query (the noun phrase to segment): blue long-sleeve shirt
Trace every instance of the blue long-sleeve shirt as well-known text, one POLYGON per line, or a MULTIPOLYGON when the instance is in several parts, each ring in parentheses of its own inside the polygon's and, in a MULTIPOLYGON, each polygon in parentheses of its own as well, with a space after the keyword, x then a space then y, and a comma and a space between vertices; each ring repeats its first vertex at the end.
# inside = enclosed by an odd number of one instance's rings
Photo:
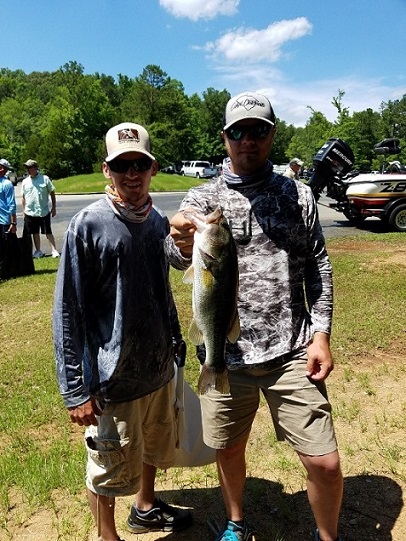
POLYGON ((14 186, 10 180, 9 180, 4 176, 0 178, 0 225, 9 225, 11 221, 11 215, 16 215, 16 206, 14 186))
POLYGON ((114 211, 106 199, 101 199, 81 211, 72 219, 65 235, 56 284, 53 321, 57 374, 61 394, 67 407, 76 407, 94 396, 102 401, 121 402, 135 399, 150 393, 165 385, 174 375, 173 340, 181 339, 180 328, 169 282, 169 266, 163 250, 164 240, 169 231, 169 221, 155 207, 144 223, 133 223, 125 220, 114 211))

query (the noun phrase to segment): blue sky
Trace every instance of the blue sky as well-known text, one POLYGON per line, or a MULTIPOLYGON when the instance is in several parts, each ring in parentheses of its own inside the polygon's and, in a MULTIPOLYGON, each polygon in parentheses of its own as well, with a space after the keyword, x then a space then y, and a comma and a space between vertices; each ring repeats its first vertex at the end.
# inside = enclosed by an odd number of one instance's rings
POLYGON ((364 110, 369 107, 378 111, 382 102, 401 98, 406 92, 406 0, 280 0, 0 0, 2 23, 0 66, 29 73, 33 71, 54 71, 69 61, 81 63, 86 73, 104 73, 116 78, 119 73, 134 78, 149 64, 159 65, 169 76, 183 82, 186 94, 201 93, 209 87, 219 90, 226 89, 234 94, 247 90, 261 91, 269 97, 279 118, 297 126, 303 126, 312 114, 309 107, 321 111, 332 121, 337 117, 331 102, 340 89, 346 92, 342 102, 351 112, 364 110))

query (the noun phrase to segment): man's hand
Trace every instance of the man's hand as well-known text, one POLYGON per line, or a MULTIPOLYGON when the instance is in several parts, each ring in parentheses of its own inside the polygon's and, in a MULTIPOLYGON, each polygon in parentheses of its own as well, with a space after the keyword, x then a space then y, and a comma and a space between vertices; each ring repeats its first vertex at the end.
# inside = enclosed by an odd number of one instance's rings
MULTIPOLYGON (((194 224, 188 220, 182 212, 179 212, 174 215, 170 222, 171 228, 170 233, 176 245, 180 250, 182 255, 187 258, 191 257, 193 249, 194 235, 196 228, 194 224)), ((187 209, 189 212, 195 212, 194 209, 187 209)))
POLYGON ((306 376, 315 381, 321 381, 326 379, 334 367, 334 364, 330 348, 330 335, 322 332, 315 332, 312 343, 307 348, 308 359, 306 367, 306 376))
POLYGON ((101 415, 101 411, 97 405, 93 398, 82 404, 74 408, 68 408, 69 415, 72 423, 76 423, 80 426, 88 426, 93 425, 97 426, 98 422, 96 416, 97 415, 101 415))

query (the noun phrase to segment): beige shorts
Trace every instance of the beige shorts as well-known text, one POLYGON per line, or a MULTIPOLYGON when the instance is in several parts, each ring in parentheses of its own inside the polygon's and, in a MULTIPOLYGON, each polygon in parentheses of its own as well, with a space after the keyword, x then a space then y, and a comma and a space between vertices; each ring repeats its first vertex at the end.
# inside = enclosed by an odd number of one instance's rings
POLYGON ((260 402, 260 390, 268 403, 278 440, 287 442, 297 451, 305 455, 319 456, 335 451, 337 446, 331 415, 331 407, 328 401, 326 387, 323 382, 315 383, 305 376, 306 356, 266 369, 258 368, 233 370, 229 370, 230 395, 223 395, 213 389, 201 397, 202 414, 204 431, 203 437, 206 445, 216 449, 231 447, 236 444, 249 433, 260 402))
POLYGON ((115 404, 111 403, 105 405, 102 416, 98 417, 99 425, 88 427, 85 432, 85 443, 88 455, 86 474, 86 485, 93 492, 110 497, 123 496, 135 494, 139 490, 142 471, 143 462, 165 470, 174 463, 174 457, 177 434, 175 411, 175 385, 173 380, 165 386, 151 394, 133 401, 115 404))

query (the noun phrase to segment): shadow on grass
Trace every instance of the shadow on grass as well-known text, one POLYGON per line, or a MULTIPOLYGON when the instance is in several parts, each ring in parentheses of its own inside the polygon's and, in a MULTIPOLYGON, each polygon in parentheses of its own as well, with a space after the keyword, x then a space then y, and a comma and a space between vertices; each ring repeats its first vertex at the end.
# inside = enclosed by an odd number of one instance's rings
MULTIPOLYGON (((388 477, 375 475, 361 475, 346 478, 344 484, 344 496, 340 524, 340 531, 344 541, 399 541, 394 539, 391 532, 403 506, 402 489, 397 483, 388 477)), ((258 478, 249 478, 246 483, 244 506, 247 519, 257 530, 256 541, 309 541, 314 539, 314 521, 308 503, 306 490, 292 494, 283 493, 282 484, 258 478)), ((163 491, 159 494, 166 501, 175 505, 186 506, 190 508, 194 518, 194 524, 187 530, 170 534, 159 538, 168 541, 213 541, 215 537, 206 524, 208 519, 215 519, 221 526, 224 521, 224 508, 219 488, 213 489, 185 489, 173 491, 163 491)))
POLYGON ((378 234, 389 233, 394 231, 390 228, 387 223, 382 220, 378 219, 366 219, 362 222, 361 222, 356 226, 351 222, 346 219, 342 220, 339 219, 334 221, 334 226, 340 225, 338 226, 345 228, 353 228, 355 227, 360 230, 366 232, 378 234))
POLYGON ((48 275, 55 274, 57 273, 57 269, 36 269, 35 274, 36 275, 48 275))

